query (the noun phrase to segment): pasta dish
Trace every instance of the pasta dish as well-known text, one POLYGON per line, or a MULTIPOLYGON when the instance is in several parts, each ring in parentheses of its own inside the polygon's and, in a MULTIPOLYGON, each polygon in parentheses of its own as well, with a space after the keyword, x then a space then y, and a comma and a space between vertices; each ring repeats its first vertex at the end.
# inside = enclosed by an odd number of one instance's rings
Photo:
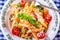
POLYGON ((49 14, 48 9, 39 5, 36 5, 35 7, 34 2, 33 0, 30 5, 29 3, 24 1, 25 0, 23 0, 19 3, 15 4, 11 4, 10 6, 10 10, 9 11, 10 15, 9 19, 10 27, 12 34, 13 34, 22 38, 27 38, 25 39, 31 38, 35 38, 37 40, 46 38, 47 33, 46 35, 46 33, 48 29, 49 25, 50 21, 51 23, 52 18, 53 17, 49 14))

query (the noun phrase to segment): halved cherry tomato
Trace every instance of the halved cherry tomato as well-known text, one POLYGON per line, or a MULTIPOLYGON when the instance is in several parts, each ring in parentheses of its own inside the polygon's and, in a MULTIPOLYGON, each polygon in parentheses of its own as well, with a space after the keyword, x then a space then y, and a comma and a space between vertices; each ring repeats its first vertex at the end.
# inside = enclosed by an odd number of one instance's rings
POLYGON ((13 34, 18 36, 20 32, 21 31, 17 28, 19 27, 16 27, 12 29, 12 32, 13 34))
POLYGON ((44 32, 41 32, 37 33, 37 35, 38 39, 42 39, 46 37, 46 34, 44 32))
POLYGON ((25 0, 21 0, 21 6, 23 6, 24 8, 25 4, 25 0))
POLYGON ((45 21, 49 22, 48 23, 52 20, 52 16, 49 14, 45 15, 44 16, 45 21))

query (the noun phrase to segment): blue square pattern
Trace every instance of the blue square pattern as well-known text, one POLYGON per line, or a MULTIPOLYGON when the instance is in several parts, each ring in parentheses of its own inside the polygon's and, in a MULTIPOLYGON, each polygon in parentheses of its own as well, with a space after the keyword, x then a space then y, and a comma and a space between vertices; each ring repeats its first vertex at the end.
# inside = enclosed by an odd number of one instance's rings
MULTIPOLYGON (((1 10, 7 0, 0 0, 0 13, 1 11, 1 10)), ((53 0, 59 10, 60 10, 60 0, 53 0)), ((60 27, 59 30, 55 38, 53 39, 56 40, 60 40, 60 27)), ((0 40, 6 40, 1 30, 0 28, 0 40)))

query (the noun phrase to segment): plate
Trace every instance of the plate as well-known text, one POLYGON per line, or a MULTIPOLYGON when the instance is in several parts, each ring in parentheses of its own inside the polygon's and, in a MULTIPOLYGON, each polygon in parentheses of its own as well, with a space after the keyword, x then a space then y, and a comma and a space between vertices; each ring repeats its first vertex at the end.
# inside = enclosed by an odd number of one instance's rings
MULTIPOLYGON (((17 3, 21 0, 8 0, 4 6, 1 12, 0 22, 0 26, 3 33, 7 40, 26 40, 21 38, 20 38, 16 36, 14 36, 10 33, 6 27, 5 22, 5 16, 8 10, 8 8, 9 8, 11 3, 17 3)), ((53 40, 57 33, 59 28, 59 13, 53 10, 49 9, 47 10, 49 10, 49 14, 52 15, 52 20, 49 25, 48 32, 47 30, 47 35, 48 35, 45 40, 53 40)), ((43 4, 47 6, 56 8, 57 10, 57 8, 53 2, 52 0, 36 0, 43 4)), ((33 38, 32 40, 34 40, 33 38)))

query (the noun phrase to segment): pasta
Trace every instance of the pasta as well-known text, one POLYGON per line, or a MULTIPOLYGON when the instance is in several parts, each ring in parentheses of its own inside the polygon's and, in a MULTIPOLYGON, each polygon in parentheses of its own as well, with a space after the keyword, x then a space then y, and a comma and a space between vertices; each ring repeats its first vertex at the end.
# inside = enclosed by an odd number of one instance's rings
MULTIPOLYGON (((26 2, 25 5, 26 6, 21 6, 23 5, 19 3, 17 4, 11 4, 11 7, 9 11, 10 15, 9 21, 10 23, 10 27, 12 31, 12 33, 20 37, 25 38, 33 38, 33 37, 37 40, 39 40, 39 37, 40 39, 42 38, 37 36, 37 33, 41 32, 46 33, 46 32, 48 28, 48 26, 51 20, 51 16, 49 20, 49 17, 48 19, 44 18, 48 16, 46 15, 49 14, 47 9, 42 7, 38 5, 36 6, 35 7, 34 2, 33 0, 31 4, 30 4, 26 2), (45 19, 46 19, 46 20, 45 21, 45 19)), ((43 38, 44 38, 44 37, 43 36, 43 38)))

